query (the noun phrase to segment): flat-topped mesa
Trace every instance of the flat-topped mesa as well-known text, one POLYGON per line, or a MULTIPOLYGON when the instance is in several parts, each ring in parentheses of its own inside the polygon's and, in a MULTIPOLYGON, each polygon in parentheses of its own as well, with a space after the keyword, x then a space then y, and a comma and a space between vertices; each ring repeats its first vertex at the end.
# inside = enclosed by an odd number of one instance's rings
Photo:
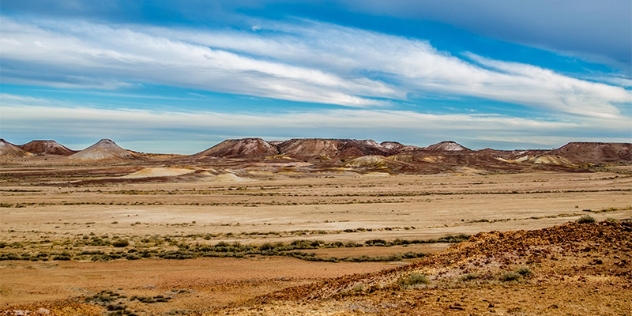
POLYGON ((34 155, 30 153, 25 151, 18 146, 4 140, 5 139, 0 139, 0 156, 9 157, 24 157, 31 156, 34 155))
POLYGON ((338 157, 342 158, 349 157, 355 157, 369 155, 389 155, 391 152, 373 140, 336 139, 292 139, 278 144, 279 152, 284 155, 297 158, 338 157))
POLYGON ((428 151, 454 151, 452 152, 461 151, 471 151, 471 150, 453 141, 444 141, 425 147, 424 149, 428 151))
POLYGON ((54 155, 69 156, 77 152, 77 151, 72 150, 67 147, 60 144, 53 140, 34 140, 30 142, 19 146, 26 151, 38 155, 54 155))
POLYGON ((559 148, 552 150, 551 153, 562 156, 576 163, 593 163, 616 162, 632 162, 632 143, 614 143, 592 142, 571 142, 559 148))
POLYGON ((226 140, 206 150, 192 156, 197 158, 210 157, 237 158, 260 158, 279 154, 277 148, 264 140, 260 138, 245 138, 243 139, 232 139, 226 140))
POLYGON ((138 158, 135 154, 127 150, 120 147, 113 141, 109 139, 102 139, 93 145, 70 156, 67 158, 73 160, 86 161, 115 160, 125 160, 138 158))
POLYGON ((424 148, 410 145, 405 145, 398 142, 392 141, 385 141, 380 143, 381 146, 385 149, 391 151, 395 153, 409 152, 423 149, 424 148))

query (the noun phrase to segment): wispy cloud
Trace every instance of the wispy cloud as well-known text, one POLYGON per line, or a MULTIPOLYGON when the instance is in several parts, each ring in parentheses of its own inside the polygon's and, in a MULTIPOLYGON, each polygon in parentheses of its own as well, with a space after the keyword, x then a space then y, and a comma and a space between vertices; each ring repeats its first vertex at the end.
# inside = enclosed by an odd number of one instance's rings
POLYGON ((150 83, 295 101, 333 104, 354 107, 385 106, 391 101, 406 101, 409 96, 427 92, 475 97, 518 104, 547 111, 588 117, 597 116, 608 118, 620 117, 620 105, 632 103, 632 93, 619 86, 580 80, 534 66, 493 60, 473 55, 462 58, 439 51, 424 41, 311 21, 296 21, 292 23, 254 21, 258 31, 169 29, 140 25, 119 25, 111 26, 77 21, 65 22, 18 20, 3 16, 0 25, 3 36, 0 54, 3 63, 2 74, 4 82, 30 82, 54 86, 65 85, 112 88, 138 83, 150 83), (57 73, 54 78, 47 78, 44 74, 57 73))
MULTIPOLYGON (((624 134, 629 127, 629 119, 606 119, 594 118, 580 122, 570 121, 563 122, 520 118, 497 115, 477 115, 451 114, 439 115, 383 109, 343 109, 322 111, 308 110, 299 112, 259 113, 184 112, 119 109, 97 109, 59 101, 3 94, 0 97, 3 136, 11 141, 11 137, 26 131, 34 135, 61 140, 72 139, 76 143, 88 144, 104 137, 112 138, 124 144, 134 144, 132 149, 155 152, 172 152, 177 149, 186 154, 203 150, 227 138, 252 137, 264 137, 269 139, 299 137, 339 137, 372 138, 379 141, 394 140, 422 146, 441 140, 456 140, 470 146, 484 144, 501 148, 530 147, 540 148, 557 147, 570 140, 604 140, 603 134, 624 134)), ((626 141, 625 138, 609 137, 608 141, 626 141)))

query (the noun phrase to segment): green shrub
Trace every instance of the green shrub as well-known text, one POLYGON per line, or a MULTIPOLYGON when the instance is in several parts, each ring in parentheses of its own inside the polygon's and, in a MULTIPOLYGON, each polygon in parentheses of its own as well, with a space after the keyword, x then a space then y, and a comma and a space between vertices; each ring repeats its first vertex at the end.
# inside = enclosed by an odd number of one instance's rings
POLYGON ((403 276, 398 279, 398 283, 401 287, 406 288, 404 287, 409 287, 421 284, 428 284, 431 282, 430 281, 426 275, 419 273, 413 272, 407 276, 403 276))
POLYGON ((129 245, 129 241, 125 239, 119 239, 112 242, 112 246, 117 247, 125 247, 129 245))
POLYGON ((527 267, 522 267, 518 269, 515 272, 524 277, 530 276, 532 273, 532 271, 527 267))
POLYGON ((467 281, 477 279, 479 278, 479 275, 474 273, 469 273, 460 277, 460 280, 463 281, 467 281))
POLYGON ((577 221, 577 223, 583 224, 590 223, 594 223, 596 221, 593 217, 588 215, 583 215, 585 216, 581 216, 577 221))
POLYGON ((506 282, 509 281, 514 281, 519 280, 521 276, 519 273, 515 272, 509 272, 502 275, 501 280, 506 282))

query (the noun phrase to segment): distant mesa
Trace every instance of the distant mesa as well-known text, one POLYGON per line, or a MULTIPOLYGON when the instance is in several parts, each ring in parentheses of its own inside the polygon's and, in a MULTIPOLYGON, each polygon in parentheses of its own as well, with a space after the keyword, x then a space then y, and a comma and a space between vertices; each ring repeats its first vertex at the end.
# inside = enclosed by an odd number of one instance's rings
POLYGON ((234 139, 226 140, 217 145, 197 154, 193 155, 195 158, 212 157, 237 158, 259 158, 278 154, 277 148, 269 143, 260 138, 247 138, 243 139, 234 139))
POLYGON ((77 152, 66 147, 60 144, 53 140, 34 140, 30 142, 20 146, 23 150, 37 155, 54 155, 69 156, 77 152))
POLYGON ((632 161, 632 143, 612 143, 590 142, 572 142, 552 151, 554 154, 562 156, 576 163, 601 163, 623 161, 632 161))
POLYGON ((405 145, 398 142, 392 141, 385 141, 379 144, 386 150, 397 153, 408 152, 419 150, 423 149, 422 148, 417 146, 405 145))
POLYGON ((202 152, 193 155, 194 158, 211 157, 236 158, 289 157, 299 159, 306 159, 315 158, 319 159, 357 157, 369 155, 380 155, 384 156, 398 153, 400 149, 409 149, 413 147, 391 142, 386 147, 372 140, 334 139, 292 139, 284 141, 272 141, 268 142, 260 138, 246 138, 244 139, 233 139, 227 140, 202 152))
POLYGON ((471 151, 471 150, 453 141, 444 141, 425 147, 424 149, 428 151, 471 151))
POLYGON ((279 153, 292 157, 301 158, 334 157, 338 157, 342 158, 351 157, 356 157, 368 155, 389 155, 393 152, 372 140, 335 139, 292 139, 278 144, 279 153))
POLYGON ((116 160, 126 160, 140 158, 138 154, 131 152, 120 147, 113 141, 109 139, 103 139, 95 144, 68 157, 69 160, 84 161, 116 160))
POLYGON ((9 157, 25 157, 32 156, 33 154, 25 151, 18 146, 4 140, 5 139, 0 139, 0 156, 9 157))
MULTIPOLYGON (((170 155, 150 155, 123 149, 110 139, 103 139, 82 151, 76 152, 52 140, 34 140, 19 147, 0 138, 0 155, 3 161, 34 156, 42 156, 46 158, 55 155, 66 157, 58 161, 70 161, 74 163, 109 162, 117 163, 129 160, 152 161, 168 161, 172 163, 205 162, 217 162, 223 165, 241 164, 238 168, 257 168, 252 163, 266 163, 258 166, 272 170, 297 168, 296 162, 308 163, 310 167, 301 166, 301 172, 312 170, 334 170, 352 168, 367 172, 373 170, 400 173, 425 173, 458 172, 464 167, 473 168, 477 170, 517 172, 527 170, 584 170, 592 164, 632 164, 632 143, 572 142, 556 149, 502 150, 489 149, 472 150, 452 141, 444 141, 424 147, 410 146, 394 141, 386 141, 379 143, 373 140, 309 138, 269 141, 259 138, 227 139, 208 149, 190 156, 170 155), (280 167, 287 163, 293 163, 292 167, 280 167)), ((137 177, 148 177, 149 169, 137 177)), ((157 174, 165 170, 152 170, 157 174)))

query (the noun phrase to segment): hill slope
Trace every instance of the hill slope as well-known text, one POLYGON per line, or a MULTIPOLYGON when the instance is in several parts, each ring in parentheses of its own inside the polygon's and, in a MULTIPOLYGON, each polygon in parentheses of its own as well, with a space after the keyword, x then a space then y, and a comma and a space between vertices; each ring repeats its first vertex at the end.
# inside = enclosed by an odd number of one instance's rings
POLYGON ((36 154, 44 154, 57 155, 68 156, 73 154, 77 152, 66 147, 60 144, 53 140, 34 140, 30 142, 20 146, 24 150, 31 153, 36 154))
POLYGON ((428 256, 410 265, 370 274, 348 276, 284 290, 261 297, 244 306, 227 308, 221 312, 233 315, 305 314, 315 310, 327 315, 389 315, 402 314, 443 315, 447 314, 464 315, 485 313, 512 315, 566 315, 625 314, 632 310, 630 296, 632 277, 632 223, 570 223, 540 230, 479 233, 466 242, 455 245, 443 252, 428 256))
POLYGON ((623 161, 632 162, 632 143, 610 143, 588 142, 572 142, 552 151, 553 154, 560 155, 576 163, 595 163, 616 162, 623 161))
POLYGON ((193 156, 197 158, 210 157, 237 158, 256 158, 274 155, 278 153, 277 148, 269 143, 260 138, 247 138, 243 139, 234 139, 226 140, 221 143, 193 156))
POLYGON ((306 158, 329 157, 327 158, 339 157, 343 158, 348 157, 354 157, 370 155, 388 155, 395 152, 389 148, 383 146, 372 140, 335 139, 292 139, 283 142, 278 145, 279 151, 281 154, 297 158, 306 158))
POLYGON ((139 158, 139 155, 124 149, 119 146, 113 141, 109 139, 102 139, 93 145, 70 156, 68 156, 68 159, 78 161, 90 161, 113 160, 125 160, 139 158))
POLYGON ((0 156, 9 157, 25 157, 33 155, 23 150, 19 147, 11 143, 4 140, 5 139, 0 139, 0 156))
POLYGON ((424 149, 428 151, 451 151, 455 152, 466 151, 471 151, 471 150, 455 142, 451 141, 445 141, 425 147, 424 149))

